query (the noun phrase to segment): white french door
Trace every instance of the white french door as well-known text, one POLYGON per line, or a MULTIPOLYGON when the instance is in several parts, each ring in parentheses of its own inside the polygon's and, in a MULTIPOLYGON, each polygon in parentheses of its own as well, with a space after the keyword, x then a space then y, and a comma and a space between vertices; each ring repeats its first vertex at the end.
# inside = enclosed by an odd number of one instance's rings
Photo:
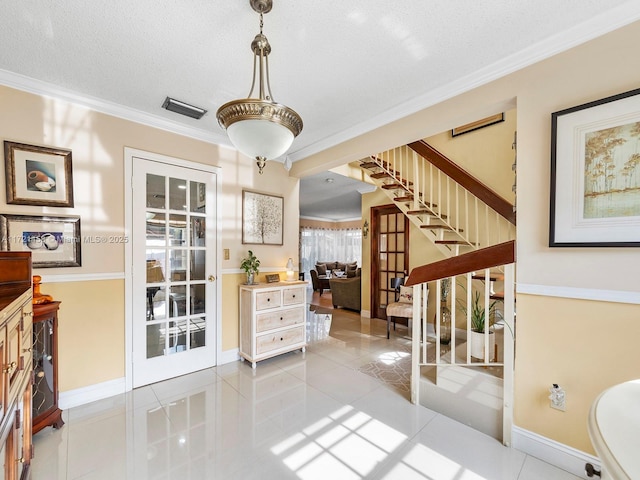
POLYGON ((131 274, 130 278, 131 330, 131 380, 130 385, 134 388, 206 368, 216 365, 218 339, 219 281, 217 205, 218 197, 218 169, 151 154, 137 155, 130 156, 132 173, 131 212, 131 274))

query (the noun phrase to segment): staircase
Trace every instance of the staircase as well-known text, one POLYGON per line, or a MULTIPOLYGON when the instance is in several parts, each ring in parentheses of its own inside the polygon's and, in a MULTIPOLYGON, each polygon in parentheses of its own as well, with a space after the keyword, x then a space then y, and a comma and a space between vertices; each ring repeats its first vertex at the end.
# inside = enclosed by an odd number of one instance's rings
POLYGON ((419 141, 372 156, 360 165, 374 182, 447 258, 514 239, 515 235, 515 214, 510 204, 423 141, 419 141))
POLYGON ((424 141, 419 141, 370 157, 360 165, 374 182, 442 253, 444 260, 414 268, 404 284, 414 287, 413 332, 422 332, 413 335, 411 400, 459 420, 499 439, 507 446, 510 442, 512 419, 513 371, 515 340, 515 210, 511 204, 493 192, 424 141), (473 300, 477 294, 480 312, 485 314, 484 331, 474 332, 472 320, 473 300), (500 320, 493 322, 489 321, 492 301, 500 304, 500 320), (427 303, 430 288, 435 291, 435 307, 427 303), (479 341, 482 354, 474 353, 474 347, 479 341), (448 286, 448 294, 442 295, 445 280, 448 286))

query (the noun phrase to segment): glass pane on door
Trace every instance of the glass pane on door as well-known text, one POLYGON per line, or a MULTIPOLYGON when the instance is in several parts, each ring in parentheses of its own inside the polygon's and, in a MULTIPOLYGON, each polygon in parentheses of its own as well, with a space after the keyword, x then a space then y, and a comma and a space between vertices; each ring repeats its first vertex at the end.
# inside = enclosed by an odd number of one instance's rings
POLYGON ((146 213, 146 268, 147 340, 146 357, 151 358, 179 354, 205 345, 206 323, 205 319, 206 281, 205 269, 206 261, 206 184, 173 177, 147 174, 147 205, 149 209, 146 213))

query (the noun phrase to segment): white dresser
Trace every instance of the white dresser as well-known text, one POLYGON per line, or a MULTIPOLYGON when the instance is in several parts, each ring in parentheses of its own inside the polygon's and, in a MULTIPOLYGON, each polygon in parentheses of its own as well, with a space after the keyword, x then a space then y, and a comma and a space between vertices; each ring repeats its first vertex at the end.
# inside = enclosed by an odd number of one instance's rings
POLYGON ((250 285, 240 285, 239 305, 240 325, 240 351, 241 359, 252 362, 252 368, 256 368, 256 362, 291 351, 301 349, 304 353, 306 345, 306 293, 307 283, 302 281, 250 285))

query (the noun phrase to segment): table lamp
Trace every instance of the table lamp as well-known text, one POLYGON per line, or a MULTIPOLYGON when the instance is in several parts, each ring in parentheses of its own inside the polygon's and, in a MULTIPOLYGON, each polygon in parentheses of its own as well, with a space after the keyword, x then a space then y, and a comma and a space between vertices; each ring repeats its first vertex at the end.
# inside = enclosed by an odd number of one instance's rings
POLYGON ((290 281, 288 282, 294 281, 294 266, 292 258, 289 258, 286 265, 286 281, 290 281))

